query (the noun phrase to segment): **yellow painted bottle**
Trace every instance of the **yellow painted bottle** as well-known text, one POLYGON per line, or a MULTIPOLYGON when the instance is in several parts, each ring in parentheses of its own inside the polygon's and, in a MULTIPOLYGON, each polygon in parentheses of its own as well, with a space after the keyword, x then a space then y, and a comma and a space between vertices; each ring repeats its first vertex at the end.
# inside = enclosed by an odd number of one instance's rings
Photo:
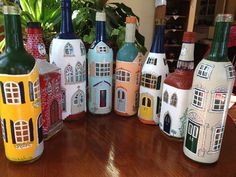
POLYGON ((24 49, 22 37, 20 16, 18 7, 12 6, 3 6, 5 34, 6 40, 6 46, 4 54, 0 56, 0 98, 0 112, 2 131, 6 157, 11 161, 18 162, 30 162, 39 158, 43 152, 44 146, 43 142, 42 123, 40 95, 39 78, 39 73, 35 63, 35 59, 24 49))

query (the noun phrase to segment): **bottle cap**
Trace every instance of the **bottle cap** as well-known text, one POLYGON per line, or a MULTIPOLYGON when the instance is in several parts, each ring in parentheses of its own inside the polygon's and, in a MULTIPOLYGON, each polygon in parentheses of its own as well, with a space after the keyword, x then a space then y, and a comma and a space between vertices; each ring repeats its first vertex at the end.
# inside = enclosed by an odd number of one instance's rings
POLYGON ((196 33, 194 32, 184 32, 183 39, 182 41, 185 43, 195 43, 196 41, 196 33))
POLYGON ((216 22, 233 22, 233 18, 232 14, 218 14, 216 17, 216 22))
POLYGON ((28 22, 27 24, 27 28, 41 28, 41 23, 39 22, 28 22))
POLYGON ((20 13, 20 9, 16 6, 3 6, 3 14, 4 14, 19 15, 20 13))
POLYGON ((137 18, 134 16, 127 16, 126 19, 126 23, 130 23, 135 24, 137 23, 137 18))
POLYGON ((106 14, 103 12, 96 12, 96 21, 106 21, 106 14))

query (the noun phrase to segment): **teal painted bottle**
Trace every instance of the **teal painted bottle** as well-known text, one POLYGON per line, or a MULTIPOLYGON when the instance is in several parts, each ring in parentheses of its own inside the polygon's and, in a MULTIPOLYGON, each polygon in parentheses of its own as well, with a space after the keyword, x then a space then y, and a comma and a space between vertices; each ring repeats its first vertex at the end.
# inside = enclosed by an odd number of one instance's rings
POLYGON ((139 95, 139 86, 140 80, 141 64, 142 56, 135 45, 135 36, 136 24, 137 22, 136 17, 132 16, 126 18, 126 32, 125 43, 120 49, 117 54, 116 69, 115 95, 115 111, 118 115, 125 116, 131 116, 137 114, 139 95))

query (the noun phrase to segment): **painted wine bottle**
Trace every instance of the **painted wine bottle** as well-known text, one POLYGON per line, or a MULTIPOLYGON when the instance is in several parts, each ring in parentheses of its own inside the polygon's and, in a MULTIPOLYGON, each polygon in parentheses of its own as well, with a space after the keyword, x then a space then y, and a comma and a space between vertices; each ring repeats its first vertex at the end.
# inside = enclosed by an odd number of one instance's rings
POLYGON ((166 60, 164 45, 165 24, 163 20, 158 19, 155 26, 155 31, 152 45, 151 49, 143 66, 141 74, 140 98, 139 105, 138 116, 141 121, 146 124, 158 124, 160 115, 162 91, 163 83, 169 72, 168 66, 166 60))
POLYGON ((41 109, 40 95, 39 78, 39 74, 35 60, 30 54, 28 54, 24 48, 21 29, 20 13, 18 8, 13 6, 3 6, 6 46, 4 54, 0 56, 0 86, 1 90, 0 109, 1 124, 6 156, 10 161, 21 162, 28 162, 33 161, 41 156, 44 148, 41 109))
POLYGON ((89 97, 89 111, 94 114, 106 114, 111 112, 112 108, 112 86, 113 64, 113 52, 111 48, 106 44, 106 29, 105 31, 106 14, 103 12, 96 12, 96 39, 89 49, 88 54, 88 75, 89 97))
POLYGON ((186 121, 186 116, 187 110, 189 103, 189 97, 191 90, 193 78, 194 68, 194 46, 196 35, 194 32, 185 32, 183 36, 183 42, 181 51, 175 72, 169 74, 165 80, 164 80, 162 96, 162 105, 161 112, 160 121, 159 125, 161 130, 168 135, 172 137, 179 138, 184 138, 184 132, 186 121))
POLYGON ((234 67, 227 57, 227 46, 230 28, 232 20, 232 15, 228 14, 219 14, 216 18, 215 30, 211 48, 208 58, 202 60, 197 66, 194 73, 191 95, 190 97, 191 101, 188 110, 185 136, 183 149, 186 156, 195 161, 203 163, 213 163, 218 160, 220 153, 227 115, 229 102, 235 78, 235 72, 234 67))
POLYGON ((62 17, 61 30, 58 38, 54 38, 51 45, 50 50, 50 63, 54 64, 60 68, 62 73, 61 77, 62 107, 62 119, 73 120, 84 116, 86 112, 86 50, 82 40, 78 39, 75 34, 73 29, 71 15, 71 0, 61 0, 62 17))
POLYGON ((137 113, 139 98, 139 88, 140 78, 142 59, 142 54, 138 52, 138 50, 135 44, 135 35, 137 20, 135 16, 126 17, 126 28, 125 43, 119 50, 117 55, 116 66, 116 71, 115 94, 115 108, 114 108, 116 113, 122 116, 131 116, 137 113))
POLYGON ((36 60, 36 64, 39 70, 40 85, 41 101, 42 113, 43 125, 43 129, 44 139, 48 139, 54 135, 61 130, 63 125, 62 120, 61 87, 61 79, 60 68, 54 65, 47 62, 47 58, 46 51, 42 36, 43 36, 42 31, 41 24, 38 22, 29 22, 27 25, 27 41, 26 46, 27 50, 36 60))

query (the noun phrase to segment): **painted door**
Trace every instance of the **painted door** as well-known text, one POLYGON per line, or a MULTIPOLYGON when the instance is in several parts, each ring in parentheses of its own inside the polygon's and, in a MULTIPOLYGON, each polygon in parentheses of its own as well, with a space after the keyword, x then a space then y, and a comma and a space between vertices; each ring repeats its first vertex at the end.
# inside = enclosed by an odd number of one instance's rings
POLYGON ((120 88, 117 89, 116 97, 117 95, 116 109, 117 111, 122 112, 126 112, 126 91, 124 89, 120 88))
POLYGON ((58 121, 59 119, 58 104, 59 103, 55 100, 54 99, 50 106, 50 117, 51 125, 52 125, 58 121))
POLYGON ((72 102, 71 106, 72 104, 71 113, 73 114, 80 113, 84 111, 85 97, 84 92, 82 90, 78 90, 72 97, 72 102))
POLYGON ((107 90, 100 90, 100 107, 102 108, 107 107, 107 90))
POLYGON ((153 107, 153 101, 151 97, 146 95, 142 95, 141 98, 140 114, 140 116, 141 118, 150 119, 150 120, 153 119, 153 115, 152 111, 153 107))
POLYGON ((185 144, 186 148, 190 150, 191 152, 196 153, 197 149, 197 146, 199 134, 200 126, 191 121, 189 121, 188 124, 187 131, 187 135, 185 144))
POLYGON ((171 120, 171 119, 168 113, 167 113, 164 119, 164 131, 169 134, 170 134, 171 120))

